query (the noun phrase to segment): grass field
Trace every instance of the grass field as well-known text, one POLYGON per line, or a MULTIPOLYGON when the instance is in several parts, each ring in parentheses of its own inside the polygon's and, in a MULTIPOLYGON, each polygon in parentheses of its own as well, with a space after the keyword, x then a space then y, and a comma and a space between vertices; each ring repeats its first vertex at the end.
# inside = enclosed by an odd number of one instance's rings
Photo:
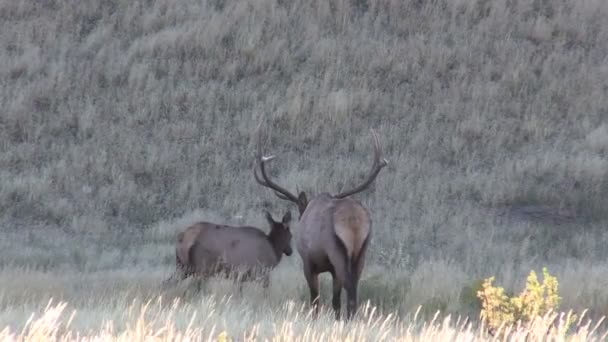
MULTIPOLYGON (((275 337, 279 340, 335 339, 403 339, 470 340, 489 338, 478 329, 479 307, 469 288, 479 280, 493 275, 510 292, 519 292, 529 271, 546 266, 559 280, 563 311, 586 312, 595 323, 608 313, 608 25, 608 3, 600 0, 391 1, 387 0, 288 1, 278 0, 0 1, 0 324, 0 337, 28 335, 23 329, 32 313, 41 314, 53 298, 42 327, 58 327, 58 334, 81 333, 93 338, 149 338, 161 327, 194 339, 215 338, 223 329, 237 340, 275 337), (296 208, 255 183, 251 172, 257 126, 261 123, 266 151, 278 155, 271 174, 293 192, 297 187, 310 193, 337 192, 360 182, 370 167, 372 155, 370 128, 378 130, 388 164, 370 189, 356 196, 372 212, 374 234, 360 291, 363 315, 351 325, 307 318, 308 293, 297 255, 284 259, 273 273, 269 296, 253 283, 240 296, 230 297, 234 289, 226 280, 214 279, 211 293, 193 295, 187 283, 164 291, 159 284, 173 272, 175 233, 197 219, 267 228, 261 210, 268 209, 276 216, 296 208), (457 322, 458 316, 471 317, 471 330, 457 322), (148 314, 139 319, 142 304, 149 302, 148 314), (65 327, 73 309, 77 311, 72 323, 65 327), (439 309, 441 313, 434 324, 429 323, 439 309)), ((322 278, 323 302, 329 304, 330 276, 322 278)))

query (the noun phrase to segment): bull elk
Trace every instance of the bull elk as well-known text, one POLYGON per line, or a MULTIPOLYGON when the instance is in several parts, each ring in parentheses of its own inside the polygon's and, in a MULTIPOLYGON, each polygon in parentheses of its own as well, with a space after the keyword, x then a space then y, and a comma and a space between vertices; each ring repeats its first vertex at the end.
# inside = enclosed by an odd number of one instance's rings
POLYGON ((311 302, 314 309, 314 314, 318 316, 319 304, 319 285, 318 274, 330 271, 333 281, 333 293, 332 306, 335 312, 336 319, 340 319, 341 307, 341 289, 345 288, 347 295, 347 318, 351 319, 357 308, 357 287, 364 265, 365 254, 371 238, 372 222, 368 210, 358 201, 349 197, 366 189, 374 180, 383 167, 389 163, 383 158, 377 134, 371 130, 374 146, 374 162, 369 175, 363 183, 353 189, 337 194, 321 193, 308 201, 305 193, 301 192, 296 196, 270 179, 265 168, 266 163, 273 160, 276 156, 263 156, 260 135, 258 139, 258 147, 253 172, 255 180, 262 186, 272 189, 277 197, 297 204, 300 215, 296 244, 303 263, 303 271, 310 290, 311 302))
POLYGON ((280 222, 275 221, 269 212, 264 212, 271 229, 268 235, 258 228, 249 226, 241 226, 237 227, 206 222, 198 222, 188 227, 185 231, 178 233, 176 251, 177 277, 183 280, 189 276, 198 276, 199 290, 201 280, 213 275, 237 272, 242 275, 241 281, 262 279, 264 288, 269 286, 269 273, 280 261, 283 254, 290 256, 292 252, 291 241, 292 237, 289 226, 291 219, 291 214, 288 210, 280 222))

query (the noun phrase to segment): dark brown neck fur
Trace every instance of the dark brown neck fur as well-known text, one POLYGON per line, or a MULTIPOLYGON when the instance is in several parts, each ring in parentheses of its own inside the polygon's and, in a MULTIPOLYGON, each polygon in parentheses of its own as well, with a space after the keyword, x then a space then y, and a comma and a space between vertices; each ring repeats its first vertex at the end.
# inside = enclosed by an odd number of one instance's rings
POLYGON ((273 229, 267 236, 268 239, 273 248, 274 251, 277 258, 277 263, 281 260, 283 252, 279 249, 278 242, 278 237, 275 231, 273 229))

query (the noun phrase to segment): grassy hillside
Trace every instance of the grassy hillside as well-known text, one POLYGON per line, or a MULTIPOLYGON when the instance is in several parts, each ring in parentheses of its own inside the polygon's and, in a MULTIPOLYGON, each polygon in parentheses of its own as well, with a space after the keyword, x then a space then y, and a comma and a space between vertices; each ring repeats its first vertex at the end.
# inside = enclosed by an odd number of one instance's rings
MULTIPOLYGON (((492 274, 511 291, 520 290, 525 274, 546 264, 559 279, 564 308, 589 309, 592 316, 608 315, 608 210, 608 2, 591 0, 401 1, 366 0, 308 1, 257 0, 39 1, 3 1, 0 5, 0 234, 0 323, 24 325, 28 310, 42 307, 51 295, 102 316, 96 297, 147 298, 158 293, 156 286, 172 269, 174 232, 196 219, 265 226, 260 210, 268 208, 277 216, 296 207, 277 198, 254 182, 251 170, 258 123, 262 123, 265 151, 278 155, 271 172, 284 186, 313 193, 341 191, 361 181, 371 165, 372 147, 370 128, 378 130, 388 164, 369 191, 356 195, 372 212, 375 231, 360 295, 384 311, 412 312, 419 306, 477 316, 474 305, 463 298, 464 287, 492 274), (16 310, 26 297, 30 307, 16 310)), ((299 306, 308 299, 297 255, 283 262, 272 289, 279 298, 293 298, 299 306)))

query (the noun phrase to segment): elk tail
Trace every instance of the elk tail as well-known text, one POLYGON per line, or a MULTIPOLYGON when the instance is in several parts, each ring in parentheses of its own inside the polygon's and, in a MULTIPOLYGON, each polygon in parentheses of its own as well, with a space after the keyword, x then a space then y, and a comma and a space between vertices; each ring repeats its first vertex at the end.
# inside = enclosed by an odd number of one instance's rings
POLYGON ((181 275, 182 279, 184 279, 192 274, 194 269, 193 265, 194 255, 193 256, 194 247, 197 243, 195 240, 193 241, 186 240, 186 233, 180 232, 177 236, 178 245, 176 249, 176 262, 177 270, 181 271, 181 275))
POLYGON ((369 236, 365 239, 363 245, 358 254, 351 254, 347 248, 345 244, 339 237, 340 236, 335 235, 335 239, 341 251, 344 258, 345 272, 345 278, 346 283, 344 285, 348 292, 348 286, 356 286, 358 278, 358 267, 360 262, 363 262, 364 255, 365 254, 361 252, 364 251, 369 240, 369 236))
POLYGON ((350 266, 351 266, 351 274, 353 278, 351 279, 355 280, 359 275, 357 274, 358 270, 357 269, 360 263, 363 262, 364 255, 367 248, 368 242, 369 244, 370 236, 372 234, 368 234, 362 244, 357 254, 358 255, 353 256, 350 266))
POLYGON ((175 252, 176 260, 176 265, 178 269, 181 268, 186 261, 187 260, 180 260, 186 255, 180 255, 180 244, 183 243, 184 235, 185 235, 184 232, 179 232, 177 235, 177 242, 178 246, 176 249, 176 254, 175 252))
POLYGON ((357 275, 356 270, 358 256, 347 256, 346 260, 347 264, 348 271, 347 272, 347 278, 350 284, 355 284, 357 275))
POLYGON ((189 248, 188 251, 188 263, 186 266, 187 273, 188 275, 192 275, 195 271, 196 267, 195 265, 196 261, 196 256, 195 252, 197 248, 198 242, 196 239, 189 248))
POLYGON ((346 279, 344 280, 350 281, 352 278, 353 273, 355 264, 354 265, 354 261, 357 258, 353 258, 349 252, 349 250, 346 246, 345 242, 341 239, 339 235, 335 234, 334 236, 338 247, 339 247, 341 254, 343 255, 346 274, 346 279))
POLYGON ((350 282, 356 280, 358 276, 357 271, 359 263, 363 261, 364 256, 367 245, 370 239, 371 227, 371 223, 361 223, 354 225, 343 220, 334 220, 335 238, 344 258, 346 273, 346 281, 350 282))

